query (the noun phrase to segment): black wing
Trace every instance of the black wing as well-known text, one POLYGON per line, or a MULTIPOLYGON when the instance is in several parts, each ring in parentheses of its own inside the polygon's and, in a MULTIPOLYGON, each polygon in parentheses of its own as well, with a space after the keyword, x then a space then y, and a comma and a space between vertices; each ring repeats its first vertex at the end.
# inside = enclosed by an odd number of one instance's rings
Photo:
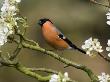
POLYGON ((57 35, 60 37, 58 38, 60 38, 67 42, 69 46, 73 48, 74 49, 76 49, 81 52, 85 54, 87 53, 83 50, 79 48, 75 45, 67 38, 62 34, 57 35))
POLYGON ((60 38, 67 42, 69 46, 76 49, 76 46, 67 38, 62 34, 57 35, 60 37, 58 38, 60 38))

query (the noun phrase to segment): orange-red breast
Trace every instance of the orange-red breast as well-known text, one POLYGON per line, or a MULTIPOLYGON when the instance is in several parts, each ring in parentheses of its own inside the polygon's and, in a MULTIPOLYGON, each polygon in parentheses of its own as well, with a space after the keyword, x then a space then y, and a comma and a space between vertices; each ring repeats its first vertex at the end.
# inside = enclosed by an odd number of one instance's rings
POLYGON ((38 21, 38 23, 41 27, 42 31, 42 33, 45 39, 48 43, 49 44, 54 48, 59 50, 70 49, 75 49, 85 54, 87 53, 83 50, 79 48, 75 45, 66 37, 57 29, 49 19, 45 18, 41 19, 38 21))

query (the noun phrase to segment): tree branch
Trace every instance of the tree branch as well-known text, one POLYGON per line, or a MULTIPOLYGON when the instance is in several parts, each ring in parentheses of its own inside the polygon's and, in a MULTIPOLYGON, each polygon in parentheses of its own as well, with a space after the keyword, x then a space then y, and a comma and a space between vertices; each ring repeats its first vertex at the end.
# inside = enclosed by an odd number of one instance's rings
MULTIPOLYGON (((37 73, 36 71, 38 71, 50 73, 54 74, 58 74, 60 73, 56 71, 51 69, 43 68, 28 68, 23 65, 20 63, 13 61, 15 60, 10 60, 6 58, 3 56, 1 56, 2 60, 0 60, 0 62, 2 65, 3 66, 11 67, 15 68, 19 71, 26 75, 30 76, 40 81, 46 82, 50 80, 51 76, 52 75, 43 76, 37 73)), ((67 82, 76 82, 78 81, 72 80, 71 79, 67 82)))
POLYGON ((41 68, 28 68, 29 70, 34 72, 37 71, 45 72, 50 73, 56 74, 60 73, 56 71, 51 69, 41 68))
POLYGON ((18 44, 18 46, 11 57, 10 56, 10 60, 11 60, 15 59, 20 52, 22 48, 21 44, 18 44))
POLYGON ((74 67, 78 69, 82 70, 87 73, 90 78, 92 82, 98 82, 98 78, 97 77, 90 69, 83 65, 79 64, 76 63, 71 61, 59 56, 59 55, 51 51, 46 50, 40 47, 31 45, 27 43, 23 42, 22 44, 24 48, 26 48, 34 50, 39 51, 52 57, 60 61, 61 62, 62 62, 67 65, 70 66, 74 67))
POLYGON ((50 81, 48 80, 52 77, 50 75, 48 76, 42 76, 34 72, 33 72, 28 68, 27 68, 19 63, 14 67, 17 69, 17 70, 25 74, 26 75, 33 77, 40 81, 44 81, 42 82, 46 81, 50 81))
POLYGON ((103 4, 98 2, 95 0, 91 0, 89 1, 95 4, 100 5, 105 7, 110 8, 110 6, 108 5, 103 4))
POLYGON ((109 6, 110 8, 110 0, 108 0, 109 6))
POLYGON ((104 56, 103 54, 99 53, 98 53, 100 57, 102 57, 105 61, 110 62, 110 59, 104 56))
POLYGON ((15 68, 19 71, 25 74, 26 75, 33 77, 40 81, 49 81, 50 77, 51 78, 50 74, 49 76, 42 76, 36 73, 37 72, 33 72, 28 68, 27 68, 23 65, 19 63, 14 61, 15 60, 11 60, 1 55, 0 59, 1 57, 0 64, 1 62, 2 66, 13 67, 15 68))

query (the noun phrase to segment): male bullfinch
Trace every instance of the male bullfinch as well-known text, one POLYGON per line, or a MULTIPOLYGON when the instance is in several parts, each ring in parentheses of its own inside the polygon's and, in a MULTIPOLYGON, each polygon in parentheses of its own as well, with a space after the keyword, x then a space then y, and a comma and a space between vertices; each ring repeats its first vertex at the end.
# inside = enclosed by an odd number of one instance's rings
POLYGON ((54 48, 58 50, 71 49, 75 49, 85 54, 87 53, 83 50, 79 48, 75 45, 66 37, 57 29, 49 19, 45 18, 42 19, 41 18, 38 22, 38 23, 41 27, 43 36, 44 38, 48 43, 49 44, 54 48))

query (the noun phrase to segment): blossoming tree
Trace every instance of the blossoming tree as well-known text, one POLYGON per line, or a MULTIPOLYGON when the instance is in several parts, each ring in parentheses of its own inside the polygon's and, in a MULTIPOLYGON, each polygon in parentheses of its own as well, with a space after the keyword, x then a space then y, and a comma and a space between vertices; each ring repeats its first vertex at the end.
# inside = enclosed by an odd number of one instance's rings
MULTIPOLYGON (((69 77, 68 72, 62 73, 52 69, 42 68, 30 68, 26 67, 20 63, 20 62, 16 60, 17 56, 22 48, 32 49, 33 50, 38 51, 42 53, 46 54, 52 57, 65 64, 66 64, 66 67, 70 66, 83 71, 87 74, 91 81, 92 82, 110 82, 110 75, 103 72, 101 75, 95 75, 92 70, 87 67, 87 66, 79 64, 73 61, 71 61, 67 59, 62 57, 55 53, 51 51, 49 51, 41 47, 40 47, 38 43, 25 37, 26 28, 28 27, 27 23, 26 18, 23 17, 19 15, 19 13, 18 4, 22 1, 20 0, 4 0, 1 8, 0 17, 0 48, 6 44, 10 43, 15 43, 17 44, 17 48, 16 49, 12 54, 8 53, 5 55, 2 54, 2 51, 0 51, 0 62, 1 66, 4 66, 16 68, 16 70, 20 71, 20 72, 37 79, 38 80, 44 82, 44 81, 53 82, 78 82, 69 77), (43 76, 37 73, 37 71, 47 72, 48 74, 47 76, 43 76)), ((94 56, 94 51, 106 61, 110 63, 110 53, 108 53, 108 57, 106 57, 100 52, 103 52, 103 48, 102 48, 101 44, 97 38, 95 39, 94 40, 91 36, 88 40, 86 40, 82 46, 83 49, 86 50, 86 55, 91 56, 89 57, 94 56)), ((98 1, 92 0, 90 1, 96 4, 101 5, 103 5, 102 6, 110 8, 109 4, 108 6, 97 2, 98 1)), ((107 20, 108 18, 107 24, 110 25, 110 9, 107 14, 107 20)), ((106 50, 110 52, 110 38, 107 43, 108 47, 106 47, 106 50)), ((110 0, 107 1, 110 3, 110 0)))

